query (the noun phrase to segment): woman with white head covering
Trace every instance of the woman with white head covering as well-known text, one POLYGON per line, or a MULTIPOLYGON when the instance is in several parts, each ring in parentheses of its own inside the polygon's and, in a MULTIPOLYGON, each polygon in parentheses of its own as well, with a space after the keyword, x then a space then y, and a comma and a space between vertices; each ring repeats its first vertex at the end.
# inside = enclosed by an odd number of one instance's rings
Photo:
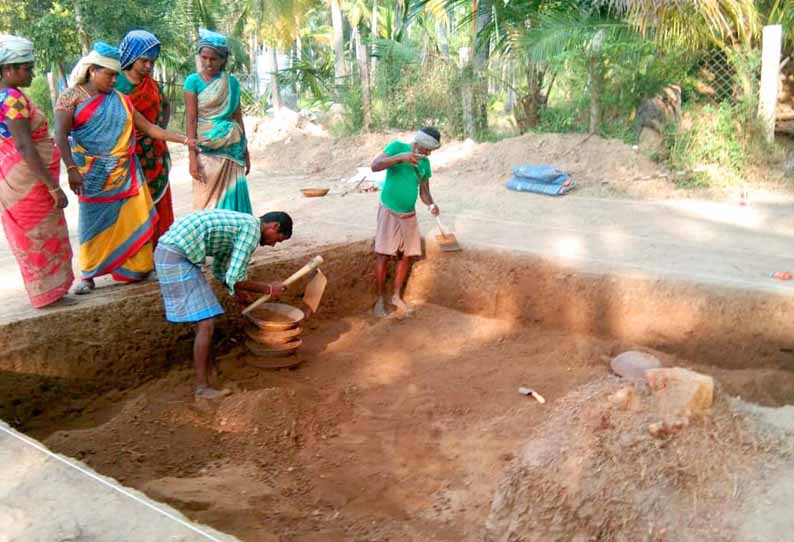
POLYGON ((137 129, 151 138, 194 146, 194 142, 183 136, 169 132, 150 122, 136 111, 128 97, 114 89, 120 68, 119 49, 98 41, 90 53, 78 62, 70 77, 71 87, 62 93, 56 104, 56 141, 67 169, 70 187, 78 195, 79 205, 78 235, 80 244, 79 257, 82 279, 74 293, 85 294, 95 289, 94 278, 108 273, 118 281, 131 282, 142 280, 153 270, 152 239, 158 217, 135 151, 135 134, 137 129))
POLYGON ((24 38, 8 35, 0 35, 0 214, 7 239, 20 268, 31 305, 38 308, 75 302, 65 297, 74 279, 71 262, 72 254, 63 208, 67 206, 67 198, 59 186, 59 170, 60 155, 48 131, 47 117, 19 88, 29 87, 33 78, 34 54, 33 44, 24 38))
POLYGON ((201 28, 198 50, 201 70, 187 77, 184 84, 184 96, 186 112, 186 130, 188 135, 202 141, 195 152, 191 150, 189 167, 193 180, 193 209, 220 208, 253 214, 246 175, 250 172, 250 161, 240 105, 240 82, 224 69, 228 56, 228 45, 226 36, 201 28))

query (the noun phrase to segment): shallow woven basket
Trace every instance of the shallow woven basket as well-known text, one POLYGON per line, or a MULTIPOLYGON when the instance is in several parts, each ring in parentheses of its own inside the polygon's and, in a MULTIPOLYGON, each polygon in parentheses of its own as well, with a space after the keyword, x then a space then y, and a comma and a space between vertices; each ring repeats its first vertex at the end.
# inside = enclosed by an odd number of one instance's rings
POLYGON ((305 197, 320 197, 324 196, 329 192, 330 188, 304 188, 306 189, 301 189, 301 191, 305 197))
POLYGON ((255 309, 247 315, 250 320, 255 326, 264 331, 269 331, 286 330, 296 327, 305 317, 305 313, 301 310, 292 306, 280 303, 265 303, 255 309), (274 320, 267 318, 275 313, 283 317, 274 320))

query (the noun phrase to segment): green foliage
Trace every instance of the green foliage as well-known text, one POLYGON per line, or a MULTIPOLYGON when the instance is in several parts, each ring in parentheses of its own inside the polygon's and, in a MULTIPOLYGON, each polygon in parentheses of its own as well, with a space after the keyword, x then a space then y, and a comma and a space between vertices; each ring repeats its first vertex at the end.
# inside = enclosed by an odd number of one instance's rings
POLYGON ((332 56, 328 55, 317 63, 309 60, 300 60, 294 61, 291 67, 280 71, 278 75, 280 84, 303 90, 307 93, 316 101, 325 101, 333 91, 334 81, 334 60, 332 56))
POLYGON ((680 127, 670 127, 665 135, 665 144, 668 150, 668 162, 673 169, 687 172, 680 186, 696 188, 718 184, 731 185, 741 181, 751 163, 764 160, 771 152, 762 135, 762 130, 756 115, 759 82, 756 76, 760 68, 760 56, 758 51, 746 48, 735 48, 725 52, 734 72, 734 90, 732 99, 725 100, 717 104, 709 103, 700 104, 693 101, 685 110, 686 121, 680 127))
POLYGON ((716 106, 708 105, 693 111, 691 128, 678 130, 669 133, 670 164, 677 169, 690 170, 701 164, 715 164, 726 168, 735 175, 741 175, 745 170, 747 164, 743 134, 744 127, 735 107, 726 102, 716 106))
POLYGON ((51 126, 54 122, 53 106, 50 95, 48 84, 44 76, 39 75, 34 78, 30 87, 23 90, 39 108, 44 111, 49 120, 51 126))

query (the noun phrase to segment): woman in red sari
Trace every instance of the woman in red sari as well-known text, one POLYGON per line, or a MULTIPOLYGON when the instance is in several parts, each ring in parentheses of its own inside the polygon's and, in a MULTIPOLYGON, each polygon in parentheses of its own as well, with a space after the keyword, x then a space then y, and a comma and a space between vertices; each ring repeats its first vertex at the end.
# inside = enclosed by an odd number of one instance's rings
POLYGON ((31 304, 35 308, 75 302, 65 297, 74 279, 71 262, 72 252, 63 210, 67 205, 66 196, 59 186, 59 165, 60 155, 48 130, 47 116, 18 88, 30 86, 33 76, 33 44, 26 39, 7 35, 0 35, 0 216, 11 249, 19 265, 31 304))
MULTIPOLYGON (((135 109, 151 123, 166 129, 170 114, 170 108, 160 86, 151 76, 152 69, 160 50, 160 43, 154 35, 143 30, 133 30, 126 35, 119 47, 122 72, 118 76, 116 90, 128 95, 135 109)), ((170 227, 174 220, 171 192, 169 182, 170 157, 166 143, 152 138, 139 132, 136 138, 136 151, 159 218, 152 240, 155 246, 158 238, 170 227)))

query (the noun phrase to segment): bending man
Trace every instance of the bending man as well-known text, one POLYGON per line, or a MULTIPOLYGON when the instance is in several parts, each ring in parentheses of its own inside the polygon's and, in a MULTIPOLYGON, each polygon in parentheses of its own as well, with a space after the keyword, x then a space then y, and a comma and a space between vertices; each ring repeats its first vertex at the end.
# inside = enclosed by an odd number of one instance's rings
POLYGON ((209 382, 214 324, 214 317, 224 312, 200 267, 206 257, 213 257, 212 272, 216 279, 224 284, 231 295, 235 295, 241 300, 267 293, 277 299, 285 287, 279 282, 266 283, 245 279, 252 254, 258 245, 272 246, 292 236, 292 219, 288 214, 281 212, 270 212, 258 218, 246 213, 217 209, 192 212, 178 219, 160 239, 155 252, 155 264, 168 321, 176 323, 190 322, 196 324, 196 336, 194 342, 194 363, 196 378, 195 397, 202 399, 213 399, 227 395, 226 391, 212 388, 209 382))

